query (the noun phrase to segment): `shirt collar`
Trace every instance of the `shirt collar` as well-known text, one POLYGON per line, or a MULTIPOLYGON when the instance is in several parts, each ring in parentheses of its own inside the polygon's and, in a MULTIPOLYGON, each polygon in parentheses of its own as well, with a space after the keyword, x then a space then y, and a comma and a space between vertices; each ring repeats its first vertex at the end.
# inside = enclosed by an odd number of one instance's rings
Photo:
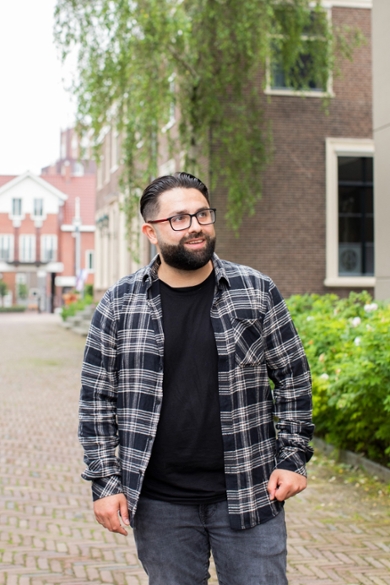
MULTIPOLYGON (((149 289, 156 280, 158 280, 158 269, 161 263, 158 253, 145 268, 145 272, 143 278, 144 282, 148 281, 147 290, 149 289)), ((223 264, 219 257, 214 252, 212 259, 214 267, 216 279, 217 284, 220 289, 222 285, 222 281, 225 281, 230 289, 230 282, 223 264)))
POLYGON ((222 288, 222 281, 225 281, 228 287, 230 288, 230 282, 226 271, 223 263, 215 253, 212 260, 214 260, 213 261, 216 278, 216 280, 218 288, 222 288))

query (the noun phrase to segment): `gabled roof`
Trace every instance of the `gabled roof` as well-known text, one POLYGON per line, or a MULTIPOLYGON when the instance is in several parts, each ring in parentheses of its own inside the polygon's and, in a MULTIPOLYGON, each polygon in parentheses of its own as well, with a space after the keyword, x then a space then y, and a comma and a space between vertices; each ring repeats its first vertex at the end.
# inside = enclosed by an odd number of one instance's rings
POLYGON ((35 182, 41 187, 47 190, 52 194, 62 201, 67 201, 67 195, 52 185, 47 181, 36 175, 30 171, 26 171, 26 172, 18 176, 14 177, 4 177, 9 179, 0 186, 0 196, 9 189, 12 188, 25 180, 29 178, 35 182))
POLYGON ((10 181, 12 180, 17 176, 15 175, 0 175, 0 188, 5 184, 10 181))

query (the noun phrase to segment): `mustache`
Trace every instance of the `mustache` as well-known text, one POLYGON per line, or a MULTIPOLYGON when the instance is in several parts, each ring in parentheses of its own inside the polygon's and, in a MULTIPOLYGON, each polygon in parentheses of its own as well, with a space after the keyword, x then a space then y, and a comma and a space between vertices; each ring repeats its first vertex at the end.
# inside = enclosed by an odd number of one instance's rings
POLYGON ((206 240, 210 240, 210 236, 205 234, 201 231, 200 231, 184 237, 180 240, 180 243, 184 243, 191 240, 201 237, 205 238, 206 240))

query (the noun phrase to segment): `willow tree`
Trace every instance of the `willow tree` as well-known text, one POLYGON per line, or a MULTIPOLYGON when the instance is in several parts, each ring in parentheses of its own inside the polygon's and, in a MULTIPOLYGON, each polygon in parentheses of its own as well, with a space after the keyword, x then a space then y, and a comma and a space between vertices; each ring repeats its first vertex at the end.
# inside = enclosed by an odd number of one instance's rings
POLYGON ((344 36, 331 29, 328 18, 318 2, 314 7, 311 0, 153 0, 57 0, 55 36, 64 60, 70 52, 77 51, 78 63, 72 90, 77 97, 79 129, 91 129, 97 152, 102 129, 115 125, 122 135, 123 186, 127 194, 127 209, 130 219, 135 212, 139 189, 149 178, 157 175, 157 156, 162 129, 166 125, 173 103, 180 113, 177 135, 170 147, 186 154, 185 169, 196 173, 201 160, 208 160, 214 177, 225 186, 227 201, 227 220, 236 231, 244 216, 253 214, 256 202, 261 196, 261 174, 270 156, 270 130, 264 115, 262 85, 254 80, 262 79, 264 85, 269 64, 278 62, 290 87, 303 91, 313 83, 325 89, 334 66, 336 52, 349 56, 351 45, 344 36))

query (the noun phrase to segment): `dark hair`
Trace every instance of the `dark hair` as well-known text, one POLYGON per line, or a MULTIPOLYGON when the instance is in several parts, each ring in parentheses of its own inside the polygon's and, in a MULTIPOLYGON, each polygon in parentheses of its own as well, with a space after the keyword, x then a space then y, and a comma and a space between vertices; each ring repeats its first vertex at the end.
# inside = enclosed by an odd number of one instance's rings
POLYGON ((154 218, 157 214, 159 209, 158 200, 159 196, 164 192, 171 190, 175 188, 196 189, 202 193, 209 203, 209 194, 208 189, 204 183, 201 180, 190 174, 185 172, 179 172, 172 175, 161 176, 152 181, 145 189, 140 200, 140 211, 145 221, 154 218))

